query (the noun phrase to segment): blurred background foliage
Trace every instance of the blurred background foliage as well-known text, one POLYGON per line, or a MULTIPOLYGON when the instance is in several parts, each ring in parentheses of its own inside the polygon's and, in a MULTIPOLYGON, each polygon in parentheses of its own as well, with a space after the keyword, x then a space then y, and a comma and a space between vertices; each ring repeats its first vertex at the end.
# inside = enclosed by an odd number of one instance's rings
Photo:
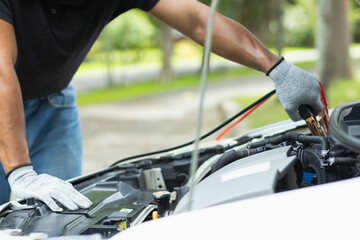
POLYGON ((134 59, 134 57, 127 53, 127 50, 131 50, 141 56, 141 50, 155 48, 157 45, 156 36, 157 32, 156 27, 149 19, 147 14, 138 10, 130 11, 110 22, 102 32, 99 38, 95 43, 87 57, 88 61, 101 59, 103 54, 110 50, 113 54, 125 52, 125 58, 128 57, 131 62, 141 61, 141 58, 134 59))
MULTIPOLYGON (((241 23, 246 27, 268 47, 272 48, 295 47, 314 47, 316 34, 317 20, 317 2, 322 0, 234 0, 230 1, 221 1, 218 11, 227 16, 241 23)), ((121 61, 127 63, 141 62, 144 53, 146 56, 146 50, 157 48, 161 49, 161 32, 160 23, 156 21, 148 14, 139 10, 131 10, 112 21, 104 30, 92 49, 88 55, 87 62, 92 61, 103 61, 105 53, 110 51, 112 55, 122 53, 125 55, 116 58, 112 58, 112 62, 117 61, 121 61)), ((351 5, 348 9, 349 21, 351 25, 352 33, 352 39, 356 42, 360 42, 360 8, 356 6, 355 1, 349 0, 337 0, 340 2, 346 1, 351 5)), ((168 35, 169 41, 175 41, 177 45, 181 45, 181 35, 176 36, 168 35)), ((209 4, 211 0, 202 0, 205 4, 209 4)), ((153 58, 160 60, 162 56, 153 58)), ((195 46, 193 51, 198 51, 195 46)), ((336 18, 336 11, 333 16, 336 18)), ((157 54, 162 54, 161 51, 157 54)))
POLYGON ((315 38, 316 14, 316 5, 314 0, 298 0, 296 1, 288 2, 286 7, 284 11, 284 24, 286 33, 285 38, 285 45, 290 46, 303 46, 312 47, 314 46, 315 38))
MULTIPOLYGON (((276 35, 279 28, 278 24, 283 24, 286 33, 284 38, 286 46, 306 47, 314 47, 317 13, 316 0, 234 0, 232 1, 221 1, 218 11, 225 15, 243 24, 266 45, 270 47, 276 47, 276 35), (281 23, 277 22, 279 4, 283 12, 283 19, 281 23)), ((114 49, 118 50, 151 48, 158 47, 157 37, 159 34, 159 22, 155 20, 145 12, 138 10, 132 10, 122 15, 109 23, 102 33, 103 37, 96 43, 91 53, 95 53, 104 49, 101 42, 111 39, 114 43, 114 49)), ((355 1, 349 0, 344 0, 349 2, 351 6, 349 9, 349 18, 353 32, 354 41, 360 42, 360 8, 356 5, 355 1)), ((209 4, 210 0, 203 0, 204 4, 209 4)))
MULTIPOLYGON (((350 45, 360 51, 360 7, 352 0, 233 0, 231 1, 220 1, 218 11, 228 17, 240 22, 274 52, 281 56, 285 50, 304 51, 314 48, 319 54, 318 60, 307 62, 307 69, 315 74, 325 85, 328 95, 332 98, 333 106, 344 101, 359 99, 359 95, 350 97, 346 88, 360 89, 359 76, 359 57, 350 57, 349 51, 350 45)), ((121 92, 126 91, 127 87, 123 85, 114 87, 114 80, 110 72, 128 65, 139 66, 139 72, 145 66, 149 65, 159 69, 159 77, 151 80, 157 84, 163 84, 162 89, 174 89, 167 84, 174 81, 178 83, 170 86, 185 86, 180 83, 185 81, 187 86, 198 84, 198 75, 180 76, 175 74, 174 68, 185 65, 197 65, 200 70, 202 49, 190 40, 156 20, 151 15, 136 9, 125 13, 108 24, 93 47, 79 71, 84 73, 90 69, 108 69, 108 90, 102 89, 97 92, 80 94, 79 99, 82 105, 104 100, 106 96, 127 95, 121 92), (120 92, 116 93, 117 88, 120 92)), ((152 84, 145 84, 139 83, 140 95, 153 91, 153 87, 155 93, 159 93, 159 86, 152 84)), ((221 68, 217 78, 222 78, 231 71, 230 75, 234 76, 238 74, 239 79, 245 74, 239 71, 221 68)), ((108 101, 122 100, 121 96, 115 97, 108 101)), ((209 6, 210 0, 200 0, 209 6)), ((219 57, 213 56, 212 60, 218 61, 219 57)), ((133 85, 130 90, 136 92, 133 85)))

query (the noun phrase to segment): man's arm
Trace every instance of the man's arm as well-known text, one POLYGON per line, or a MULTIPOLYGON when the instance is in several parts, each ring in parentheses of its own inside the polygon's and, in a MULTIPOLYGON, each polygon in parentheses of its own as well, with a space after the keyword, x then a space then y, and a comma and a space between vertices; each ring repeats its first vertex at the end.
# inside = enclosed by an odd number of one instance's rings
MULTIPOLYGON (((214 20, 212 39, 212 51, 217 54, 227 59, 266 73, 274 81, 278 98, 286 112, 293 121, 298 121, 302 119, 298 111, 299 105, 309 105, 313 109, 315 114, 319 114, 322 110, 323 106, 320 100, 320 88, 318 81, 315 77, 272 53, 253 35, 239 23, 228 18, 216 12, 214 20)), ((209 7, 195 0, 160 0, 150 12, 154 16, 168 24, 202 45, 205 41, 207 21, 208 21, 210 9, 209 7)))
MULTIPOLYGON (((216 13, 214 20, 213 30, 212 49, 213 52, 225 58, 260 71, 265 72, 269 70, 280 58, 272 53, 253 35, 239 23, 220 14, 216 13)), ((208 19, 210 9, 206 5, 194 0, 184 0, 180 1, 174 0, 160 0, 150 12, 154 16, 170 25, 192 39, 199 44, 203 45, 206 33, 206 26, 208 19)))
POLYGON ((19 82, 14 67, 17 55, 17 48, 15 35, 13 26, 6 21, 0 20, 0 102, 0 161, 6 173, 12 169, 20 165, 30 163, 29 155, 25 135, 25 124, 21 92, 19 82))
POLYGON ((75 190, 71 184, 59 179, 45 174, 37 175, 32 166, 27 166, 30 162, 29 153, 26 140, 25 131, 25 122, 20 85, 14 67, 17 55, 17 48, 15 35, 13 26, 5 21, 0 20, 0 116, 0 161, 6 173, 8 173, 7 179, 14 194, 21 198, 29 198, 33 197, 42 201, 53 211, 63 211, 54 200, 56 200, 70 210, 76 210, 80 207, 87 208, 91 206, 91 201, 75 190))

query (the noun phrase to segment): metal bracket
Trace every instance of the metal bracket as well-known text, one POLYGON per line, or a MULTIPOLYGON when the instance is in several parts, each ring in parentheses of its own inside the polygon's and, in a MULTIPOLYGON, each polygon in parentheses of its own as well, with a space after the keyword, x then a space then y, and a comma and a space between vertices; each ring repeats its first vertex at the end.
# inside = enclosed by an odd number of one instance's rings
POLYGON ((145 184, 146 191, 147 190, 153 191, 166 190, 166 186, 165 183, 161 170, 161 168, 152 168, 154 169, 144 170, 143 173, 145 184))

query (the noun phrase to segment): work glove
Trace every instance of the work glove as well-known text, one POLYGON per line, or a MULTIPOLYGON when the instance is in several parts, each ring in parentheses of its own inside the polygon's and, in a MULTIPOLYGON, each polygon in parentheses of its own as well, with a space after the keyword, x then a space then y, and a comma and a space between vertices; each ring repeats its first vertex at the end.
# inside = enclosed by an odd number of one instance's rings
POLYGON ((41 174, 39 175, 34 171, 32 166, 27 165, 18 168, 11 172, 7 177, 9 183, 13 193, 20 198, 33 198, 38 199, 45 203, 52 211, 60 212, 64 210, 58 206, 54 199, 70 210, 76 210, 80 208, 89 208, 92 203, 90 200, 78 192, 70 183, 49 175, 47 174, 41 174))
POLYGON ((314 76, 307 72, 299 68, 288 62, 282 58, 282 59, 269 70, 267 74, 274 81, 276 89, 277 96, 280 102, 285 110, 289 116, 293 121, 298 121, 302 119, 298 111, 299 105, 307 105, 311 107, 317 116, 323 109, 323 105, 320 99, 320 86, 318 80, 314 76))

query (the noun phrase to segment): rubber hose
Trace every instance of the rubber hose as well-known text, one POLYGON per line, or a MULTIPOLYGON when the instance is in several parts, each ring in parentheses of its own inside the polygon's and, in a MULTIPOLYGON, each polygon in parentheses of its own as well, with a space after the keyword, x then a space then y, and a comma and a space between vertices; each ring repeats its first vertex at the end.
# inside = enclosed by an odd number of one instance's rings
POLYGON ((227 152, 220 157, 217 162, 212 165, 211 169, 211 173, 213 173, 217 171, 227 165, 235 161, 248 156, 264 151, 264 148, 262 147, 254 149, 242 150, 236 151, 233 149, 227 152))
POLYGON ((358 159, 347 157, 336 157, 334 163, 334 165, 349 165, 353 166, 360 163, 360 160, 358 159))

